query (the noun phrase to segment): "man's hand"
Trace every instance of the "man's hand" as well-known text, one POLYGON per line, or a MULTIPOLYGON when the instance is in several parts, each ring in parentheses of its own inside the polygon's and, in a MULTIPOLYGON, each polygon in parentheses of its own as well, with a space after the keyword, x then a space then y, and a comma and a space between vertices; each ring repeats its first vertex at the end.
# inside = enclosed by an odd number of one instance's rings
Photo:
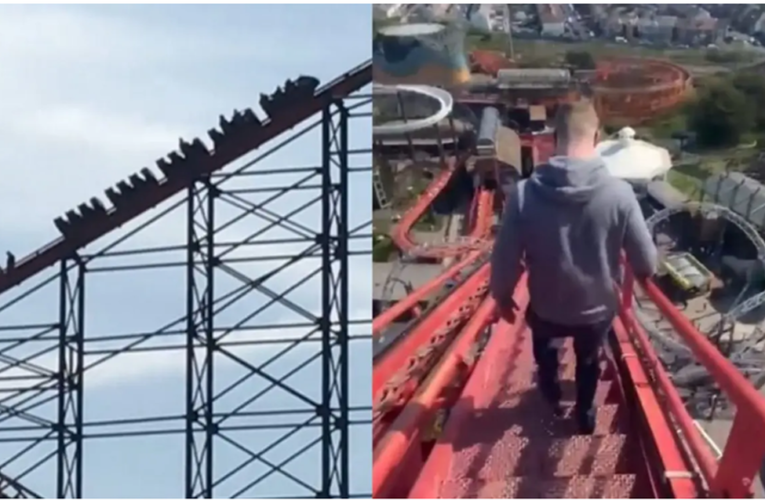
POLYGON ((509 323, 514 323, 516 318, 516 312, 518 311, 518 307, 516 303, 511 299, 501 304, 497 303, 493 312, 492 322, 497 322, 501 319, 509 323))

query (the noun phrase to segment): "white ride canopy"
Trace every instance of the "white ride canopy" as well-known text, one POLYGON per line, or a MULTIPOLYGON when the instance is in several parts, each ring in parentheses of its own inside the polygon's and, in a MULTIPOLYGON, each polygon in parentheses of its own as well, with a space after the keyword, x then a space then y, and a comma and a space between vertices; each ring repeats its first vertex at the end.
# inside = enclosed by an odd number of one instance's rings
POLYGON ((388 85, 374 84, 373 89, 373 96, 395 96, 399 94, 412 94, 417 95, 426 100, 430 100, 437 104, 437 109, 432 115, 417 119, 392 121, 387 123, 373 126, 373 134, 402 134, 432 127, 448 117, 452 110, 454 103, 452 94, 440 88, 423 85, 388 85))
POLYGON ((673 166, 669 150, 635 138, 635 131, 629 127, 625 127, 616 134, 616 138, 606 140, 601 142, 596 146, 596 150, 604 161, 610 173, 614 176, 630 182, 643 184, 655 180, 664 180, 667 173, 673 166))

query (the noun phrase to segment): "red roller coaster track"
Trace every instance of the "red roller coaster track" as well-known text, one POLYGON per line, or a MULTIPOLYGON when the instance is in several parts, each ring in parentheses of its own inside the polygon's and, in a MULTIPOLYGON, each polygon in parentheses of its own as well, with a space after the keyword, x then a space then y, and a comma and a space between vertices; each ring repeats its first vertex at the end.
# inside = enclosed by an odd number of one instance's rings
MULTIPOLYGON (((765 457, 765 401, 751 384, 674 306, 650 280, 639 284, 738 409, 723 455, 715 460, 631 311, 634 282, 628 270, 622 293, 623 303, 611 337, 597 396, 599 405, 595 435, 575 435, 567 420, 544 419, 546 408, 535 392, 529 331, 523 321, 494 323, 493 301, 485 295, 489 264, 483 264, 468 277, 460 280, 450 295, 417 319, 394 346, 374 362, 375 432, 373 491, 375 497, 448 498, 579 497, 662 497, 691 498, 705 496, 744 498, 752 495, 752 482, 765 457), (487 330, 491 333, 480 357, 476 341, 487 330)), ((433 183, 390 234, 398 247, 416 256, 439 257, 456 256, 464 259, 375 319, 375 336, 384 330, 392 321, 476 262, 485 259, 491 243, 487 228, 494 210, 481 208, 484 192, 477 203, 471 241, 431 248, 420 254, 408 231, 445 186, 458 165, 455 160, 433 183)), ((565 386, 574 383, 571 346, 564 346, 562 379, 565 386)), ((528 299, 524 280, 516 291, 516 302, 523 308, 528 299)))

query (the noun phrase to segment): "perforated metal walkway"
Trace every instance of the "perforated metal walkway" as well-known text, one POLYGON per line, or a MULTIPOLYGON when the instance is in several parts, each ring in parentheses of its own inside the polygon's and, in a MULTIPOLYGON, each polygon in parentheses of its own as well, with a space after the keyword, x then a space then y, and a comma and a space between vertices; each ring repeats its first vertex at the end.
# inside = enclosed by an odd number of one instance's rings
POLYGON ((577 435, 575 421, 571 418, 574 396, 574 364, 572 342, 568 338, 561 350, 561 379, 563 387, 565 418, 555 418, 535 387, 535 368, 531 351, 531 332, 524 326, 519 332, 498 340, 501 344, 488 351, 464 391, 464 398, 452 412, 455 423, 449 427, 415 486, 409 497, 421 497, 426 493, 442 498, 635 498, 652 496, 640 484, 646 484, 644 465, 637 440, 627 429, 625 409, 612 367, 606 358, 602 359, 603 373, 596 397, 598 408, 595 435, 577 435))

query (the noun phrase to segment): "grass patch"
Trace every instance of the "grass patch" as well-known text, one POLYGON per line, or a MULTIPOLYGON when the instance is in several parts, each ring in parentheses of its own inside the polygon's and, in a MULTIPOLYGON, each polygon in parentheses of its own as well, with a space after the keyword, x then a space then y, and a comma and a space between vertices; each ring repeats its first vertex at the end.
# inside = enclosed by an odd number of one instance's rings
POLYGON ((379 233, 375 232, 373 235, 373 262, 389 262, 396 249, 394 244, 387 234, 379 233))
POLYGON ((668 59, 681 64, 710 64, 706 57, 706 50, 693 49, 675 50, 668 50, 645 46, 611 43, 603 41, 561 42, 543 40, 517 40, 514 46, 517 52, 524 54, 532 54, 537 57, 560 57, 567 51, 573 50, 590 52, 596 58, 626 56, 668 59))
POLYGON ((376 234, 383 234, 385 235, 389 234, 392 228, 393 224, 387 211, 385 211, 385 216, 381 216, 373 215, 373 232, 376 234))
MULTIPOLYGON (((466 35, 465 45, 468 50, 489 50, 494 51, 507 52, 509 48, 509 40, 507 36, 470 33, 466 35)), ((513 45, 516 45, 515 39, 513 45)))
POLYGON ((685 114, 681 112, 674 112, 653 119, 641 125, 639 129, 645 130, 651 138, 662 139, 670 139, 675 133, 687 130, 687 118, 685 114))
POLYGON ((669 183, 682 192, 692 198, 697 198, 701 186, 708 176, 723 172, 733 162, 732 170, 745 171, 749 164, 758 152, 755 148, 737 147, 717 150, 699 150, 694 152, 698 157, 698 161, 683 163, 682 159, 669 171, 667 179, 669 183))
POLYGON ((446 217, 434 214, 432 210, 428 209, 423 215, 414 225, 412 229, 425 232, 436 232, 442 230, 444 227, 446 217))
POLYGON ((667 178, 668 182, 678 190, 691 198, 697 198, 701 186, 703 182, 708 176, 715 173, 705 168, 700 163, 695 165, 680 165, 676 166, 669 171, 667 178))

